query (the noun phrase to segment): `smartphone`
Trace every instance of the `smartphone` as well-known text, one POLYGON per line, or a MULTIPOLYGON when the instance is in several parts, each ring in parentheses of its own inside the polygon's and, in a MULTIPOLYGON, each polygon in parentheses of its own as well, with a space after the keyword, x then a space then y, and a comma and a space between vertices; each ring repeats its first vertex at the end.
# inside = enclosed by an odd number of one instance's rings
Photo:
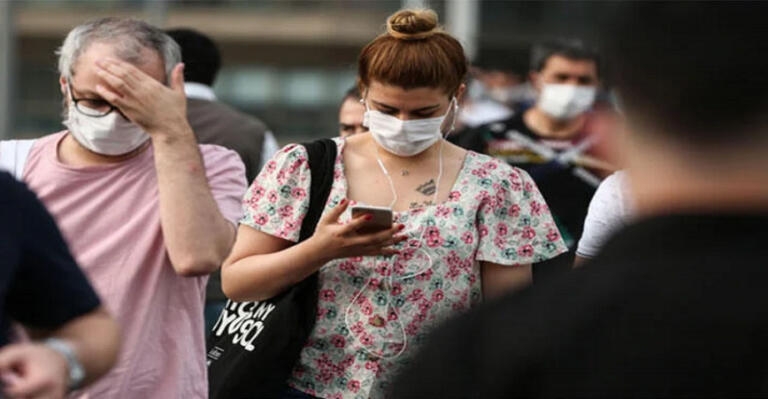
POLYGON ((393 219, 392 209, 388 207, 381 207, 365 205, 355 205, 351 207, 352 218, 356 218, 362 215, 368 214, 372 215, 372 219, 366 222, 358 231, 363 234, 367 234, 384 230, 392 227, 393 219))

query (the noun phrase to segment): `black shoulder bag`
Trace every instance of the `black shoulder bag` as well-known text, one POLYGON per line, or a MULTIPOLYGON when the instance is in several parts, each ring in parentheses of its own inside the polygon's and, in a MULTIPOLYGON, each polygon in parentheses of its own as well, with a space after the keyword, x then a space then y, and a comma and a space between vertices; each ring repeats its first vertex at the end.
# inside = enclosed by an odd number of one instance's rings
MULTIPOLYGON (((208 363, 209 395, 211 399, 239 399, 274 398, 279 396, 314 326, 317 311, 318 287, 317 272, 273 298, 256 302, 236 302, 229 300, 208 338, 208 363)), ((303 144, 308 153, 308 160, 311 173, 311 184, 309 208, 301 226, 299 242, 312 236, 328 198, 333 180, 333 169, 336 157, 336 143, 328 138, 303 144)))

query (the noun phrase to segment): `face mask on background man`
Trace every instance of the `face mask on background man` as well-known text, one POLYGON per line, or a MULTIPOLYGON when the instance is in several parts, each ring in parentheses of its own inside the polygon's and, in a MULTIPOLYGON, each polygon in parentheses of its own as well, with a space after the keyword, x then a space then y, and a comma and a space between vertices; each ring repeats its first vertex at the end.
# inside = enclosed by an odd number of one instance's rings
POLYGON ((538 106, 543 112, 556 119, 562 120, 571 119, 589 110, 593 105, 596 95, 596 87, 590 86, 581 86, 566 84, 544 84, 538 102, 538 106))

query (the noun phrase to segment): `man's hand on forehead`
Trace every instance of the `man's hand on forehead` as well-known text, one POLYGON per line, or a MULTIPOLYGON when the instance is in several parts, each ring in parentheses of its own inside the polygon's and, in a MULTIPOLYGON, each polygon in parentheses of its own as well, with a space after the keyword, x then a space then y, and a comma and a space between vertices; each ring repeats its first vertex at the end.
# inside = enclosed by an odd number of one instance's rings
POLYGON ((174 68, 169 79, 170 87, 157 80, 132 64, 118 59, 109 57, 96 61, 97 73, 103 84, 96 85, 96 90, 101 97, 118 108, 129 119, 140 126, 151 135, 164 134, 173 135, 178 128, 186 126, 186 98, 184 93, 183 64, 177 64, 174 68))

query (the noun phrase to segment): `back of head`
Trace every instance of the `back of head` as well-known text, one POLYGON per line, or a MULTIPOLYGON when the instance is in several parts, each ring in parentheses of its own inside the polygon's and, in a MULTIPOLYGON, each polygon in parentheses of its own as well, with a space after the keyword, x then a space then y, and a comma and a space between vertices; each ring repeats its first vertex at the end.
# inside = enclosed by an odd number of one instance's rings
POLYGON ((108 43, 113 46, 116 56, 128 62, 139 65, 142 61, 141 56, 143 48, 157 52, 163 61, 167 79, 169 78, 173 69, 181 60, 181 53, 178 45, 166 34, 161 30, 143 21, 131 18, 116 18, 110 17, 87 22, 76 27, 69 32, 62 45, 56 52, 59 56, 58 65, 60 74, 69 80, 74 73, 73 68, 79 56, 93 43, 108 43))
POLYGON ((609 62, 616 70, 615 83, 629 123, 637 133, 657 136, 664 139, 674 139, 688 146, 719 149, 729 145, 740 145, 768 138, 768 111, 768 57, 764 56, 768 48, 768 26, 765 22, 768 7, 766 3, 734 3, 642 2, 623 5, 621 16, 611 23, 605 35, 608 40, 609 62))
POLYGON ((354 87, 351 87, 346 91, 341 103, 343 104, 345 101, 349 100, 353 101, 358 102, 362 99, 362 96, 358 87, 356 86, 352 86, 354 87))
POLYGON ((468 62, 460 43, 438 26, 437 14, 431 10, 400 10, 387 19, 387 33, 381 35, 364 47, 358 61, 358 74, 362 88, 368 87, 374 81, 407 89, 422 87, 443 88, 447 94, 454 94, 465 79, 468 67, 468 62))
POLYGON ((185 28, 178 28, 165 31, 181 46, 182 59, 185 65, 184 76, 186 81, 201 83, 209 86, 213 85, 221 65, 221 56, 217 45, 207 36, 194 30, 185 28))
POLYGON ((580 61, 585 60, 594 62, 597 68, 599 75, 600 71, 600 58, 598 52, 594 49, 589 47, 583 42, 577 39, 566 39, 562 38, 541 42, 536 44, 532 47, 530 61, 530 70, 540 72, 544 69, 548 60, 553 56, 560 56, 572 60, 580 61))

